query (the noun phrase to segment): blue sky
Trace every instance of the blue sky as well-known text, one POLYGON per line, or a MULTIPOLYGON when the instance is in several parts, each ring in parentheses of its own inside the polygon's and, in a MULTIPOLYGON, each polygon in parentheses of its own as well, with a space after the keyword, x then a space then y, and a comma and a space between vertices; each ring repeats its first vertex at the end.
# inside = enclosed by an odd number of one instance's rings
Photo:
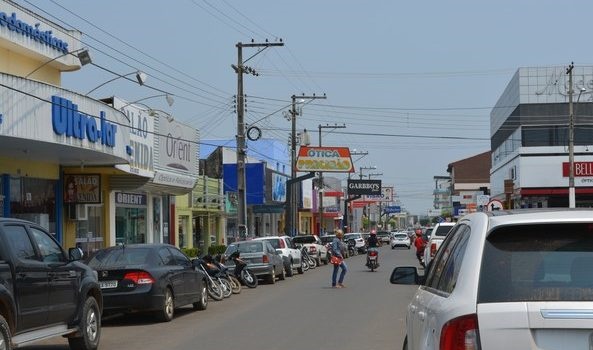
MULTIPOLYGON (((237 91, 237 77, 230 65, 237 63, 237 42, 284 40, 285 46, 266 49, 246 63, 259 72, 259 76, 245 76, 244 83, 247 100, 246 121, 257 121, 266 138, 288 139, 290 124, 284 117, 292 95, 327 94, 327 99, 309 102, 297 120, 297 128, 311 130, 311 142, 317 144, 319 124, 347 124, 345 129, 322 129, 323 145, 345 146, 370 153, 356 162, 356 167, 376 166, 384 185, 393 185, 401 204, 414 214, 424 214, 432 205, 433 175, 445 175, 449 163, 489 150, 489 113, 517 68, 522 66, 575 65, 590 65, 593 60, 590 29, 593 3, 589 1, 504 0, 500 1, 298 1, 174 0, 169 1, 139 0, 112 1, 49 0, 45 1, 15 0, 20 4, 42 14, 66 27, 80 30, 96 66, 86 66, 79 72, 64 74, 63 87, 85 93, 114 76, 100 67, 123 74, 141 70, 148 74, 147 87, 120 79, 98 89, 90 95, 97 98, 116 95, 131 101, 159 94, 154 88, 175 95, 175 104, 170 108, 162 97, 142 101, 200 129, 203 139, 233 139, 236 131, 233 97, 237 91)), ((256 53, 255 49, 244 48, 244 60, 256 53)))

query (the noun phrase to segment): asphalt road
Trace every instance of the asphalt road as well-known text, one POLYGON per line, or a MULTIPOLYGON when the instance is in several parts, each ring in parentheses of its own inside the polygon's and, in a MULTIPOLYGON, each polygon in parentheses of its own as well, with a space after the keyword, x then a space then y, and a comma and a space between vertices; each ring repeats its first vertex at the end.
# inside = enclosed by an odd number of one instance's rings
MULTIPOLYGON (((417 287, 391 285, 388 280, 393 267, 397 265, 417 265, 413 249, 398 248, 393 250, 386 246, 380 248, 380 268, 373 273, 364 266, 364 254, 345 259, 349 269, 346 276, 344 289, 334 289, 330 288, 332 265, 322 266, 271 285, 262 283, 255 289, 243 288, 241 293, 219 302, 210 301, 206 311, 193 311, 190 307, 177 309, 175 319, 168 323, 160 323, 153 320, 150 315, 134 315, 103 320, 100 350, 223 349, 235 349, 257 350, 272 349, 295 350, 309 349, 330 350, 336 349, 347 350, 401 349, 405 331, 405 309, 417 287)), ((22 348, 29 350, 69 350, 66 339, 54 338, 40 344, 22 348)))

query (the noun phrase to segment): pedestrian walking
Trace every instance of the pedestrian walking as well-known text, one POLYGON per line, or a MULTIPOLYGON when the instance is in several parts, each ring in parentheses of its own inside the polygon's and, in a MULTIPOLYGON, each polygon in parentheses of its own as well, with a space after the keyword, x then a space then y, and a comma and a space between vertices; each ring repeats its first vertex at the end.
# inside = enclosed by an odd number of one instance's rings
POLYGON ((338 228, 335 232, 335 236, 332 242, 331 246, 332 262, 333 266, 332 281, 332 288, 343 288, 345 287, 343 283, 347 270, 347 267, 344 261, 343 252, 345 249, 344 245, 342 241, 343 235, 343 231, 338 228), (338 272, 341 268, 341 272, 338 280, 338 272))

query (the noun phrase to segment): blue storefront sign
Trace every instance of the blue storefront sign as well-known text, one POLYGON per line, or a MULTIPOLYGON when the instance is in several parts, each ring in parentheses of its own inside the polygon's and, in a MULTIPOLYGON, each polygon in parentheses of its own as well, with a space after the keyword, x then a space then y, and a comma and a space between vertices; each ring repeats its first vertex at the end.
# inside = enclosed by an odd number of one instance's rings
POLYGON ((385 207, 385 213, 389 214, 400 213, 401 213, 401 207, 399 206, 389 206, 385 207))
POLYGON ((43 31, 39 29, 41 23, 35 23, 33 26, 18 19, 14 12, 10 15, 4 12, 0 12, 0 27, 7 27, 9 30, 17 33, 49 46, 65 54, 68 54, 68 43, 53 36, 52 31, 50 30, 43 31))

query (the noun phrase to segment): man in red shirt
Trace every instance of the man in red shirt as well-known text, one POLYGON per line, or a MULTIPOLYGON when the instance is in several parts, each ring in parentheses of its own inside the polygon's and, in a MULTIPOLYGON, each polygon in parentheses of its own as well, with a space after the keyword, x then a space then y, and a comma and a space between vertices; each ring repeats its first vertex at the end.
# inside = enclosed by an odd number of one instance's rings
POLYGON ((424 266, 423 263, 423 258, 424 252, 426 245, 426 243, 423 238, 421 230, 417 230, 416 233, 416 238, 414 242, 414 245, 416 249, 416 255, 421 265, 424 266))

